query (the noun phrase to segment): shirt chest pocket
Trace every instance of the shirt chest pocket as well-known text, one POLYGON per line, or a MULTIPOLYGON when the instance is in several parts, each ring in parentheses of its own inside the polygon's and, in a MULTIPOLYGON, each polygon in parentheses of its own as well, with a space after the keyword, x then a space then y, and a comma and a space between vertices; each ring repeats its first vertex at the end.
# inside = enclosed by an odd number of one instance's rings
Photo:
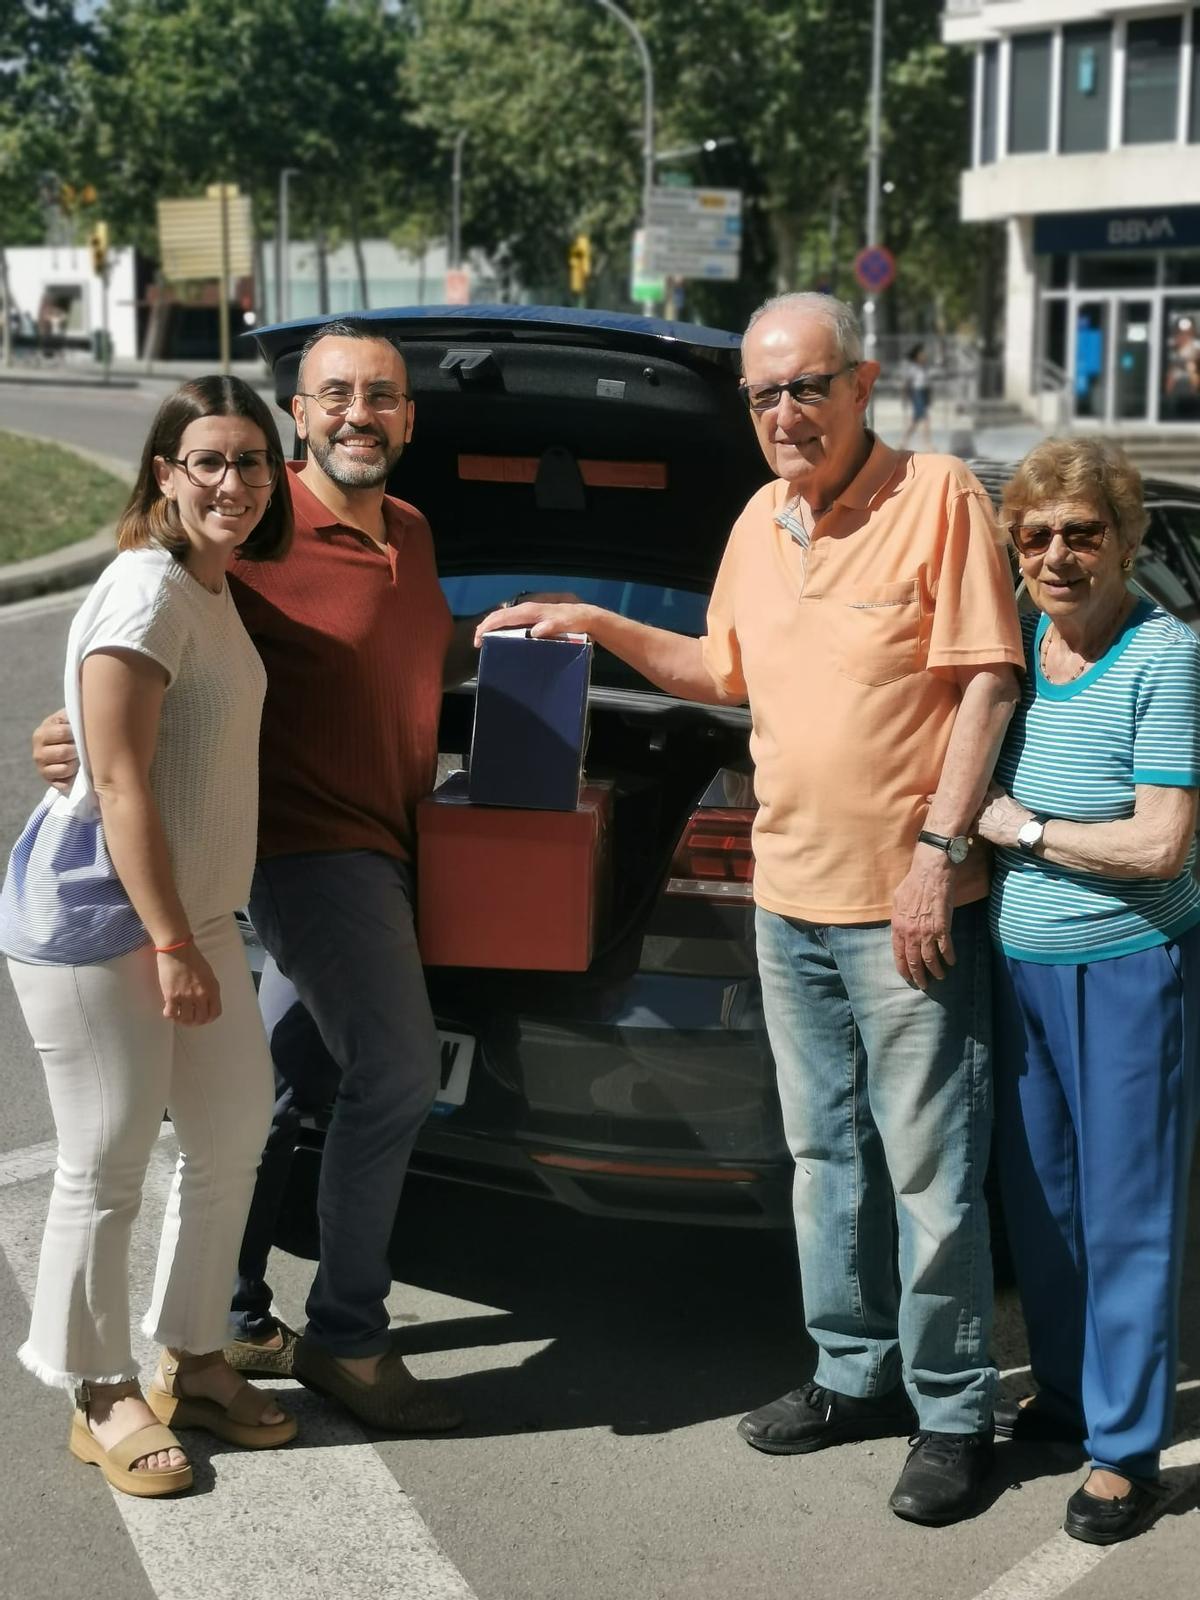
POLYGON ((857 682, 873 686, 887 684, 914 673, 918 669, 921 613, 918 583, 915 579, 874 586, 851 599, 830 597, 824 602, 834 665, 841 674, 857 682))

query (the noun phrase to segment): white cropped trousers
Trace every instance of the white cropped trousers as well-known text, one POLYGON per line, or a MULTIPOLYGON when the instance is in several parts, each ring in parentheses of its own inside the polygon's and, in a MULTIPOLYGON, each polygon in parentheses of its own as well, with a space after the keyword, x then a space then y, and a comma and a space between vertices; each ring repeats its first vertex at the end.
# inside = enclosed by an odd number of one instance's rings
POLYGON ((178 1137, 180 1157, 168 1198, 151 1304, 142 1330, 157 1343, 199 1354, 221 1347, 228 1338, 230 1300, 243 1228, 272 1109, 274 1072, 240 935, 231 915, 196 928, 196 943, 217 974, 223 1010, 218 1020, 199 1027, 183 1027, 163 1018, 155 955, 148 947, 107 962, 73 967, 8 963, 19 1002, 44 1068, 59 1143, 58 1162, 43 1241, 30 1332, 18 1358, 47 1384, 72 1389, 84 1381, 115 1383, 138 1377, 130 1340, 129 1247, 150 1157, 166 1107, 178 1137))

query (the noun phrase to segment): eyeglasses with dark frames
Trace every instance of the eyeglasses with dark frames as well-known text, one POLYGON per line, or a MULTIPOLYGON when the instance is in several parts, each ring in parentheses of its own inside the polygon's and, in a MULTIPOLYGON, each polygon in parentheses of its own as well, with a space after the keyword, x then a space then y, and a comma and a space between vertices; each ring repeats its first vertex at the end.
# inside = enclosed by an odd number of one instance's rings
POLYGON ((247 451, 235 458, 228 458, 222 453, 213 450, 193 449, 181 457, 164 457, 168 462, 183 469, 190 482, 196 487, 211 488, 220 485, 231 468, 236 472, 245 486, 251 488, 267 487, 274 481, 278 463, 271 451, 247 451))
POLYGON ((1056 534, 1061 536, 1066 547, 1074 553, 1094 553, 1100 549, 1110 525, 1102 520, 1068 521, 1059 527, 1042 524, 1012 524, 1009 529, 1012 540, 1019 553, 1026 556, 1044 554, 1049 548, 1056 534))
POLYGON ((296 391, 301 396, 314 399, 326 414, 332 416, 343 415, 350 410, 356 400, 361 399, 367 408, 378 413, 389 413, 395 411, 410 398, 408 394, 389 384, 371 384, 363 391, 355 391, 346 385, 328 384, 316 392, 296 391))
POLYGON ((833 373, 803 373, 783 385, 742 385, 740 391, 749 409, 756 414, 776 407, 785 393, 798 405, 815 404, 827 399, 833 382, 839 377, 857 368, 859 362, 850 362, 833 373))

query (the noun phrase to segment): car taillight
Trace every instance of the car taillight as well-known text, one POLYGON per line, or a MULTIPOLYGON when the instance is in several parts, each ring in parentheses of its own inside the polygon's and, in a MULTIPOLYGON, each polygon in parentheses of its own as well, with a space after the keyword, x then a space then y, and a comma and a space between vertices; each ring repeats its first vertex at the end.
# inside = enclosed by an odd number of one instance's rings
POLYGON ((753 859, 750 839, 755 811, 729 808, 710 808, 696 811, 691 816, 675 850, 666 887, 666 893, 748 903, 752 901, 753 859))

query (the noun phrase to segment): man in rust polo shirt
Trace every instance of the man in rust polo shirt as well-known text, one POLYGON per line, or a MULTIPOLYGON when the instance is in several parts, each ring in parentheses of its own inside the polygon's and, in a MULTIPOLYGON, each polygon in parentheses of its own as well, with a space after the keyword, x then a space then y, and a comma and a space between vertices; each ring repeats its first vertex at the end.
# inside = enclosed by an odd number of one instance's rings
POLYGON ((287 561, 266 582, 253 563, 236 563, 229 578, 239 613, 264 662, 268 680, 260 749, 259 854, 250 905, 251 920, 270 955, 261 994, 277 1068, 278 1098, 243 1242, 233 1309, 237 1337, 226 1354, 242 1371, 290 1370, 378 1427, 427 1430, 454 1426, 461 1419, 446 1395, 413 1379, 388 1344, 389 1243, 411 1148, 439 1087, 440 1052, 414 933, 411 876, 416 802, 434 787, 443 680, 455 630, 438 581, 429 526, 417 509, 384 493, 388 476, 412 434, 413 410, 404 358, 365 323, 330 323, 315 332, 302 351, 292 411, 308 457, 290 472, 296 533, 287 561), (307 1304, 307 1329, 299 1341, 272 1316, 266 1266, 303 1111, 319 1109, 333 1096, 317 1199, 320 1257, 307 1304), (311 1083, 312 1052, 293 1047, 288 1017, 297 995, 337 1070, 336 1082, 311 1083))
POLYGON ((983 1180, 990 1142, 990 960, 985 915, 988 867, 969 835, 1014 703, 1021 646, 1011 583, 986 494, 958 460, 892 451, 864 426, 878 364, 865 360, 853 311, 824 295, 787 295, 768 302, 752 319, 743 345, 744 397, 774 479, 753 497, 731 534, 709 607, 706 638, 689 639, 587 607, 528 605, 492 615, 481 626, 532 625, 535 633, 584 630, 669 692, 707 702, 750 703, 758 811, 754 831, 757 946, 763 998, 795 1173, 795 1218, 807 1326, 819 1353, 813 1380, 744 1418, 738 1430, 756 1449, 788 1454, 907 1431, 916 1412, 916 1439, 889 1503, 898 1516, 927 1523, 951 1522, 973 1509, 992 1456, 991 1271, 983 1180))

